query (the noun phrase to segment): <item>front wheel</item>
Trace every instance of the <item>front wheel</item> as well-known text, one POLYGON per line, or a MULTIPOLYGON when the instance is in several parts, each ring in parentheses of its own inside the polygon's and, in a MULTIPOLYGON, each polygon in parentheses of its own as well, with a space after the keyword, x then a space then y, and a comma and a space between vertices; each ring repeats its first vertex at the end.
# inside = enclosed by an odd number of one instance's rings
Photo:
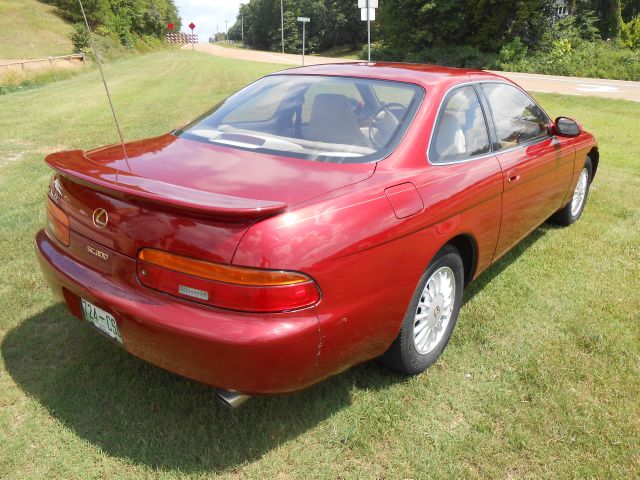
POLYGON ((590 157, 587 157, 584 165, 580 173, 571 201, 564 207, 554 214, 551 218, 552 222, 560 225, 567 226, 576 222, 580 217, 584 209, 587 199, 592 178, 593 167, 590 157))
POLYGON ((436 361, 442 353, 450 338, 461 306, 464 281, 463 264, 458 250, 448 244, 436 255, 420 279, 406 313, 399 333, 389 349, 381 358, 382 363, 394 370, 406 374, 417 374, 422 372, 436 361))

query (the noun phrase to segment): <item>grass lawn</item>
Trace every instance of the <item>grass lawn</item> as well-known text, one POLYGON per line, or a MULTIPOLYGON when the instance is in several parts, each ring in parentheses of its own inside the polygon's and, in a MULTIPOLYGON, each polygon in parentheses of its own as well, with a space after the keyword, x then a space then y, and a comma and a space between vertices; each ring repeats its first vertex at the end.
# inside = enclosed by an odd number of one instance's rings
MULTIPOLYGON (((46 153, 64 148, 87 148, 115 141, 116 135, 98 74, 93 70, 75 77, 0 98, 0 389, 0 478, 206 478, 219 474, 229 477, 272 478, 453 478, 482 476, 496 478, 637 478, 640 474, 640 285, 640 104, 615 100, 536 95, 552 115, 564 114, 578 118, 600 139, 601 163, 583 218, 567 230, 545 225, 489 270, 468 291, 454 336, 442 359, 426 373, 414 378, 398 377, 371 361, 296 395, 254 399, 232 413, 218 405, 212 390, 134 359, 69 315, 52 295, 39 272, 31 240, 44 221, 44 203, 50 171, 41 160, 46 153)), ((237 88, 280 66, 249 63, 178 50, 130 58, 105 67, 127 139, 159 134, 187 121, 237 88)))
POLYGON ((66 55, 72 53, 73 48, 69 36, 73 29, 71 25, 55 14, 55 7, 36 0, 0 0, 0 59, 11 59, 40 58, 49 56, 66 55))
POLYGON ((316 54, 310 54, 324 57, 358 60, 358 55, 359 51, 353 50, 353 47, 346 45, 348 46, 343 46, 335 47, 331 49, 320 52, 316 54))

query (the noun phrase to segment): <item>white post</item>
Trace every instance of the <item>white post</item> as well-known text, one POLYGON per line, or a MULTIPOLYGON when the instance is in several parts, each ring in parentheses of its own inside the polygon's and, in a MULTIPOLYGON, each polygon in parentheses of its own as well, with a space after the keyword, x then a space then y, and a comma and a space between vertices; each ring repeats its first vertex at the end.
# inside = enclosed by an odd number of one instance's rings
POLYGON ((371 62, 371 58, 370 37, 371 39, 370 30, 370 15, 369 4, 369 0, 366 0, 367 18, 367 25, 368 45, 368 62, 371 62))
POLYGON ((242 46, 244 49, 244 17, 245 16, 241 15, 241 30, 242 46))
POLYGON ((284 46, 284 32, 283 13, 283 0, 281 0, 281 41, 282 51, 283 55, 285 53, 284 46))
POLYGON ((303 26, 303 33, 302 54, 302 66, 304 66, 305 48, 305 24, 310 21, 310 17, 299 17, 298 16, 297 21, 302 22, 303 26))
POLYGON ((367 35, 368 57, 368 62, 371 62, 371 22, 375 20, 375 10, 378 6, 378 0, 358 0, 358 6, 361 10, 361 21, 367 21, 367 35))

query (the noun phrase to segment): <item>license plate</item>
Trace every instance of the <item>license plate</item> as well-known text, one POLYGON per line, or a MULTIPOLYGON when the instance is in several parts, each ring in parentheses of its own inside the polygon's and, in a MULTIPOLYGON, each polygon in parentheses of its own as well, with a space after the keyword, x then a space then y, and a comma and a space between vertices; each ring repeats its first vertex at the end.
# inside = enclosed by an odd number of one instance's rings
POLYGON ((122 344, 123 342, 115 318, 110 314, 104 310, 81 298, 81 302, 84 318, 95 326, 99 330, 118 342, 122 344))

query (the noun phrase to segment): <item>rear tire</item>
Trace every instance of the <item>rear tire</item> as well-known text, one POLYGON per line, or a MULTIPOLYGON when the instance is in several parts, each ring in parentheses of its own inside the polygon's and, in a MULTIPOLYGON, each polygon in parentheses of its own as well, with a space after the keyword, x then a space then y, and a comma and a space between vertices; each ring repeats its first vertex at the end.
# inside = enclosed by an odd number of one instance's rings
POLYGON ((461 305, 464 282, 464 271, 462 259, 457 249, 447 244, 437 253, 420 279, 407 310, 399 334, 385 354, 380 359, 383 364, 392 369, 403 374, 414 375, 423 372, 439 358, 451 337, 461 305))
POLYGON ((593 168, 591 158, 587 156, 584 165, 573 193, 571 201, 564 207, 556 212, 550 219, 551 222, 563 226, 568 226, 576 222, 580 217, 586 204, 593 175, 593 168))

